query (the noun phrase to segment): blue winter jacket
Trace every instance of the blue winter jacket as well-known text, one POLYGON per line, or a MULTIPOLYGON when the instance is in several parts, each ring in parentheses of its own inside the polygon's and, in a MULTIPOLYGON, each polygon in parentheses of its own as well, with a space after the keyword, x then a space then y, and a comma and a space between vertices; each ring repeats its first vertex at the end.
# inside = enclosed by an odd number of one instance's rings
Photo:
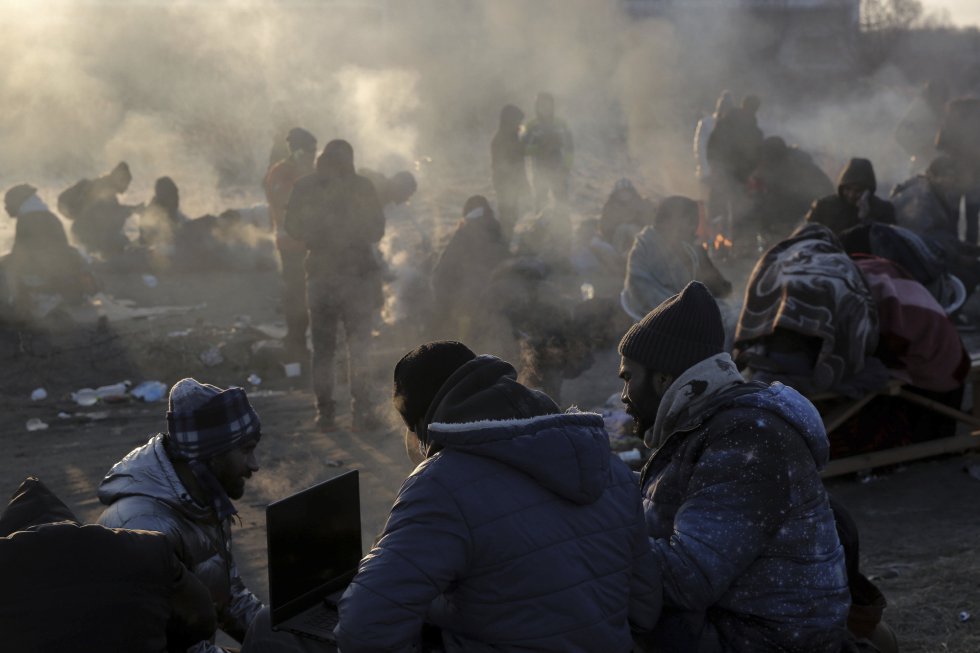
POLYGON ((647 523, 653 551, 663 571, 663 616, 653 636, 667 650, 760 652, 765 651, 838 652, 850 603, 844 560, 828 498, 818 472, 828 461, 829 445, 818 413, 805 398, 783 384, 740 383, 718 393, 706 410, 695 411, 669 434, 647 464, 641 478, 647 523))
POLYGON ((646 536, 638 488, 633 474, 610 450, 601 417, 590 413, 561 414, 548 397, 517 384, 512 366, 488 355, 466 364, 442 386, 440 408, 428 411, 437 421, 428 425, 429 456, 403 484, 380 540, 361 563, 358 573, 340 602, 339 647, 346 653, 413 650, 425 621, 440 627, 446 651, 494 651, 629 652, 632 646, 631 630, 647 631, 653 628, 659 612, 661 588, 646 536), (468 415, 479 421, 460 422, 468 415))

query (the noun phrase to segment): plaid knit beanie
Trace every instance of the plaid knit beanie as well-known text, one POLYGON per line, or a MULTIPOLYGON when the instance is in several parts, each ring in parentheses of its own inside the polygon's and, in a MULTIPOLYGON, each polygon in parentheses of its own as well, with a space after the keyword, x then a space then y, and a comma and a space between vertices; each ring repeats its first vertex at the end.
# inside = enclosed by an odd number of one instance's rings
POLYGON ((173 452, 182 460, 206 460, 241 446, 260 436, 260 421, 242 388, 234 387, 224 390, 209 384, 202 384, 192 378, 184 378, 172 387, 170 394, 167 417, 169 438, 173 452))
POLYGON ((204 384, 186 377, 173 386, 170 393, 167 417, 169 450, 176 459, 186 461, 202 489, 209 494, 212 506, 221 520, 237 513, 226 492, 207 464, 208 460, 259 438, 261 434, 259 418, 251 406, 243 389, 234 387, 224 390, 209 384, 204 384))
POLYGON ((633 325, 621 340, 618 350, 621 355, 642 364, 648 369, 669 374, 675 378, 698 362, 723 352, 725 335, 719 307, 707 288, 700 282, 692 281, 679 293, 667 299, 651 311, 638 323, 633 325))

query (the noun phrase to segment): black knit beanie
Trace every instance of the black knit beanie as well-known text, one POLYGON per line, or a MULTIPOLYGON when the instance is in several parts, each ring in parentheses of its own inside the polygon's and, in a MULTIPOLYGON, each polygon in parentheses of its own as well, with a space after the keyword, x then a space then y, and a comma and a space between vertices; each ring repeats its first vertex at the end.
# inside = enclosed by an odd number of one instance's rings
POLYGON ((619 354, 642 364, 648 369, 669 374, 675 378, 692 366, 701 361, 724 351, 724 329, 719 308, 715 300, 705 286, 700 282, 692 281, 679 293, 662 302, 629 330, 619 343, 619 354))
POLYGON ((438 341, 421 345, 404 356, 396 365, 394 371, 393 400, 395 407, 408 427, 414 430, 417 424, 426 414, 433 399, 447 379, 457 370, 476 356, 467 346, 455 341, 438 341))

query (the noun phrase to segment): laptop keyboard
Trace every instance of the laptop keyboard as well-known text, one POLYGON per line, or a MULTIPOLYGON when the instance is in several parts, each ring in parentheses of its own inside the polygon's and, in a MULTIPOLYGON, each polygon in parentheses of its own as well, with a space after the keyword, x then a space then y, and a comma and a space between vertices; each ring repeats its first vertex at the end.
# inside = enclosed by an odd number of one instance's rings
POLYGON ((302 634, 312 635, 329 641, 333 641, 333 631, 339 622, 339 614, 336 609, 325 608, 321 606, 298 616, 295 621, 289 624, 291 630, 297 631, 302 634))

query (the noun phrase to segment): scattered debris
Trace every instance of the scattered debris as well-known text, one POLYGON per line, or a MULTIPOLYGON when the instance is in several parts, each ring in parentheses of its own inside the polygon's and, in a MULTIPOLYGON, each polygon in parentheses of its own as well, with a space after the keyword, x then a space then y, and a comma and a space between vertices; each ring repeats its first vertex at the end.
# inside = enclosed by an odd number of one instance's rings
POLYGON ((283 365, 284 373, 287 378, 293 378, 301 376, 301 363, 297 362, 289 363, 283 365))
POLYGON ((149 288, 153 288, 157 287, 158 283, 158 279, 154 275, 148 274, 142 274, 142 280, 145 286, 149 288))
POLYGON ((116 403, 123 402, 128 400, 128 390, 131 385, 130 381, 126 380, 121 382, 105 386, 101 386, 94 391, 96 397, 101 400, 108 403, 116 403))
POLYGON ((73 417, 73 415, 72 414, 65 411, 61 411, 56 415, 60 419, 69 419, 73 417))
POLYGON ((141 400, 148 403, 156 402, 161 400, 166 397, 168 389, 167 385, 159 381, 153 380, 144 381, 139 384, 130 391, 130 396, 141 400))
POLYGON ((199 354, 199 360, 207 367, 214 367, 220 364, 225 360, 217 346, 212 346, 199 354))
POLYGON ((971 613, 967 611, 961 611, 958 616, 959 621, 961 622, 965 622, 971 619, 971 613))
POLYGON ((171 338, 185 337, 191 334, 193 330, 192 328, 187 328, 185 329, 175 330, 168 333, 166 337, 171 338))
POLYGON ((98 397, 95 390, 91 388, 83 388, 71 394, 72 399, 80 406, 86 407, 95 405, 98 401, 98 397))
POLYGON ((256 373, 252 373, 246 379, 249 384, 256 386, 261 385, 262 380, 256 373))
POLYGON ((47 392, 42 386, 32 391, 30 397, 32 401, 40 401, 46 399, 48 395, 47 392))
POLYGON ((336 459, 331 459, 324 462, 324 466, 329 467, 339 467, 344 464, 342 460, 336 459))
POLYGON ((30 418, 26 423, 26 430, 30 432, 48 429, 49 425, 38 418, 30 418))
POLYGON ((256 390, 248 393, 249 398, 283 396, 287 394, 287 392, 282 390, 256 390))

